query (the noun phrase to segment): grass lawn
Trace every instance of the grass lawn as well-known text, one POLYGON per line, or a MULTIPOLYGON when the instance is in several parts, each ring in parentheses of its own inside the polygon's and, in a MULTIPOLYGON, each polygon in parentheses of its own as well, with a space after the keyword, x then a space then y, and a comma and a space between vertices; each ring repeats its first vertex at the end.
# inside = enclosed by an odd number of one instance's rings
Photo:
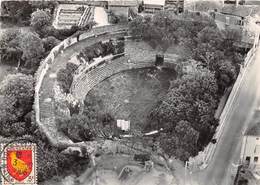
POLYGON ((101 106, 103 110, 101 111, 110 113, 115 119, 121 119, 130 120, 131 124, 131 128, 136 128, 134 129, 142 128, 146 125, 148 120, 147 117, 152 109, 157 103, 161 98, 165 96, 170 85, 170 81, 176 79, 176 72, 171 69, 163 69, 161 70, 154 67, 152 68, 137 69, 123 72, 114 75, 110 77, 106 80, 102 82, 92 89, 87 96, 94 97, 101 106))

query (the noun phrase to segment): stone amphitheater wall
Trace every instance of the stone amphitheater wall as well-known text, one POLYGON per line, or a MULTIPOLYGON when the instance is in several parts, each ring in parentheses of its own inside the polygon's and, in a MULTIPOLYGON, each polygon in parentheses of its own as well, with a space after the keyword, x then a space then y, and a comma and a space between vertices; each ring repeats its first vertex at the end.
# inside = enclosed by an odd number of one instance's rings
POLYGON ((82 73, 73 83, 72 87, 71 88, 71 92, 74 97, 80 100, 83 100, 90 90, 98 84, 111 76, 121 72, 134 69, 145 68, 154 66, 154 62, 150 62, 154 60, 153 56, 152 58, 151 56, 151 60, 144 61, 140 61, 133 63, 126 62, 129 60, 128 56, 120 56, 122 57, 113 60, 107 61, 100 66, 92 69, 86 73, 82 73))
MULTIPOLYGON (((82 101, 91 89, 104 80, 118 73, 129 70, 135 69, 146 68, 155 66, 155 51, 150 51, 143 54, 147 56, 145 58, 141 55, 135 55, 141 52, 140 48, 135 48, 131 46, 131 50, 126 46, 125 52, 124 56, 114 57, 110 59, 101 61, 94 68, 93 66, 87 67, 74 79, 71 88, 71 94, 77 99, 82 101)), ((166 55, 167 59, 166 58, 164 62, 162 67, 169 68, 174 68, 175 70, 176 64, 175 66, 178 56, 173 54, 171 55, 166 55)))
MULTIPOLYGON (((34 100, 34 107, 36 119, 37 124, 38 124, 41 131, 45 134, 52 145, 56 146, 63 145, 70 146, 74 143, 71 140, 58 134, 54 135, 49 131, 52 129, 47 128, 43 122, 41 118, 42 116, 40 106, 40 99, 41 93, 44 89, 44 87, 42 87, 43 79, 44 79, 47 72, 51 67, 51 65, 55 62, 55 58, 60 54, 67 48, 77 43, 77 38, 76 38, 71 37, 64 40, 59 44, 52 49, 49 54, 41 63, 36 73, 35 74, 35 80, 36 82, 34 100)), ((79 36, 79 42, 86 39, 96 37, 103 34, 126 31, 127 29, 125 25, 116 25, 114 26, 104 26, 95 28, 89 31, 84 33, 79 36)), ((46 111, 55 111, 50 109, 46 111)))

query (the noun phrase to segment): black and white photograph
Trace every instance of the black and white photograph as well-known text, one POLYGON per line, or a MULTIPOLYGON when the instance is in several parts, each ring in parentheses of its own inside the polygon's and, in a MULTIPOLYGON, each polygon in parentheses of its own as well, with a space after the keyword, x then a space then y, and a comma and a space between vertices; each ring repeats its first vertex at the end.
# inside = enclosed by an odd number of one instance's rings
POLYGON ((0 12, 0 185, 260 185, 260 0, 0 0, 1 7, 0 12))

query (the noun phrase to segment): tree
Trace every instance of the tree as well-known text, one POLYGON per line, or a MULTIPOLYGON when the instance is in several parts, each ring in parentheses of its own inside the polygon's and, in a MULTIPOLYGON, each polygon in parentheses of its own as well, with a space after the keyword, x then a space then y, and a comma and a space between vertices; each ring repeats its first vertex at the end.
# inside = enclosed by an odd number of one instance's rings
POLYGON ((185 160, 187 156, 195 155, 199 149, 210 141, 216 127, 217 123, 214 117, 215 110, 217 106, 217 94, 218 88, 214 74, 207 69, 197 66, 197 70, 184 75, 180 78, 172 82, 165 98, 161 102, 151 113, 151 120, 157 122, 157 124, 164 128, 163 131, 167 133, 166 135, 161 137, 162 149, 165 149, 170 155, 172 151, 175 156, 181 156, 181 152, 185 152, 185 160), (170 142, 174 146, 163 146, 170 142))
POLYGON ((0 47, 3 48, 10 47, 9 45, 10 41, 14 40, 21 32, 20 29, 16 30, 17 29, 8 29, 8 31, 5 31, 1 32, 0 37, 0 47))
POLYGON ((43 44, 45 51, 49 51, 53 48, 60 43, 60 40, 57 39, 53 36, 49 36, 47 37, 43 39, 42 38, 43 44))
POLYGON ((175 127, 175 132, 176 130, 177 135, 182 136, 183 140, 185 140, 191 143, 196 144, 198 140, 198 135, 199 133, 191 127, 191 125, 188 121, 184 121, 182 120, 178 122, 175 127))
POLYGON ((223 35, 224 39, 223 40, 223 44, 225 47, 225 51, 226 55, 231 55, 229 54, 235 53, 235 44, 240 43, 242 39, 242 31, 235 29, 228 28, 223 31, 223 35))
POLYGON ((146 29, 147 28, 148 28, 151 21, 151 17, 149 16, 141 17, 143 16, 139 16, 134 19, 134 20, 129 23, 129 29, 130 35, 134 37, 135 38, 140 38, 138 37, 144 38, 146 32, 147 33, 148 33, 146 29))
POLYGON ((31 26, 37 31, 42 29, 42 28, 51 24, 51 18, 50 16, 46 11, 42 10, 38 10, 34 12, 31 15, 31 26))
POLYGON ((194 58, 201 61, 202 62, 209 68, 207 69, 211 69, 210 63, 218 57, 217 52, 220 52, 222 46, 223 40, 223 36, 219 30, 215 28, 211 27, 206 27, 198 33, 197 36, 196 40, 197 44, 196 48, 194 48, 194 58))
POLYGON ((11 74, 7 76, 6 77, 2 82, 0 85, 0 94, 5 97, 4 98, 12 100, 13 102, 14 107, 19 110, 22 110, 22 112, 26 113, 30 111, 32 107, 34 92, 34 80, 32 76, 28 76, 24 74, 18 73, 16 74, 11 74))
POLYGON ((160 49, 164 52, 172 45, 184 40, 185 39, 193 39, 203 28, 207 27, 212 28, 212 30, 216 29, 216 25, 213 20, 205 16, 199 15, 192 16, 188 14, 180 15, 178 16, 174 15, 169 11, 161 11, 157 13, 152 17, 148 16, 142 17, 138 17, 129 23, 129 30, 130 34, 135 38, 141 38, 148 43, 154 48, 158 47, 160 49), (149 32, 146 31, 149 30, 149 32))
POLYGON ((16 122, 21 115, 21 113, 17 111, 16 110, 14 106, 14 100, 13 102, 11 98, 6 98, 2 96, 0 96, 0 135, 5 136, 10 136, 11 134, 11 125, 9 124, 16 122))
POLYGON ((39 182, 41 182, 51 177, 51 176, 58 175, 58 167, 59 153, 57 149, 48 147, 46 145, 43 141, 37 141, 37 153, 38 171, 38 178, 39 182))
POLYGON ((71 73, 68 73, 70 72, 66 69, 60 69, 57 74, 57 81, 58 81, 61 88, 65 93, 69 93, 71 85, 73 81, 73 77, 71 73))
POLYGON ((218 81, 219 89, 223 92, 227 87, 231 86, 236 79, 237 75, 237 72, 235 67, 230 61, 226 60, 221 60, 218 64, 216 68, 216 77, 218 81))
POLYGON ((108 13, 109 18, 109 22, 113 24, 124 23, 128 21, 128 18, 126 16, 122 15, 116 15, 114 12, 110 11, 108 13))
POLYGON ((9 16, 11 17, 14 22, 25 23, 22 21, 28 21, 33 10, 31 3, 30 3, 27 1, 5 1, 1 3, 1 7, 8 12, 9 16))
POLYGON ((211 10, 217 9, 221 9, 222 8, 222 4, 217 2, 218 1, 211 1, 213 2, 207 1, 196 1, 195 4, 195 10, 198 11, 207 12, 211 10))
POLYGON ((42 41, 37 34, 30 32, 24 32, 26 33, 21 33, 18 37, 18 43, 19 47, 23 52, 22 59, 25 60, 40 58, 42 57, 45 51, 43 46, 43 42, 42 41))
POLYGON ((18 68, 20 64, 20 60, 23 53, 19 48, 8 47, 8 48, 2 50, 1 57, 1 61, 2 63, 11 65, 13 64, 17 64, 18 68))
POLYGON ((2 31, 4 32, 0 35, 0 39, 1 57, 1 62, 5 63, 6 64, 19 64, 19 62, 23 53, 21 49, 18 47, 17 43, 13 44, 14 40, 16 40, 19 34, 21 33, 20 30, 16 30, 12 29, 14 30, 2 31))
POLYGON ((18 73, 14 75, 9 75, 4 79, 0 85, 0 92, 1 96, 0 107, 0 126, 1 130, 0 134, 6 136, 19 136, 23 135, 27 133, 30 126, 30 124, 24 122, 24 116, 32 110, 33 99, 34 91, 33 85, 34 81, 33 77, 18 73))

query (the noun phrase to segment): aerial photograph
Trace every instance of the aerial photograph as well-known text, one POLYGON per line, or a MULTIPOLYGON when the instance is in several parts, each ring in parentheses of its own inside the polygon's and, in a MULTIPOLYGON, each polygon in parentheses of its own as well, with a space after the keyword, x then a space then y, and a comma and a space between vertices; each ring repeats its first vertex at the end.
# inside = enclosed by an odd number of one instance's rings
POLYGON ((260 185, 260 0, 0 0, 0 181, 0 185, 260 185))

